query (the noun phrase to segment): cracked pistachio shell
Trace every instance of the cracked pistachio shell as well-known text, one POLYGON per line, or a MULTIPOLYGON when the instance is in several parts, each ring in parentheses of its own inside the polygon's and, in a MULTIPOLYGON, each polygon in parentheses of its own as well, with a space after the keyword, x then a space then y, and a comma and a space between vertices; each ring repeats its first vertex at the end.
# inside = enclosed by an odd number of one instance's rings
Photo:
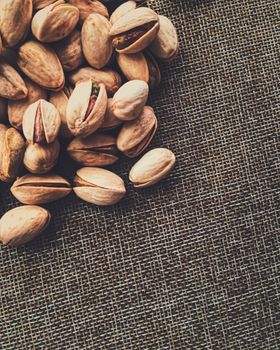
POLYGON ((125 196, 126 191, 123 180, 118 176, 110 171, 101 168, 89 167, 85 167, 77 171, 76 176, 74 180, 74 187, 73 189, 75 193, 79 198, 88 202, 92 204, 103 206, 111 205, 115 204, 121 200, 125 196))
POLYGON ((62 177, 58 175, 53 174, 39 175, 28 174, 21 177, 16 180, 11 188, 11 191, 15 198, 24 204, 36 204, 38 205, 52 202, 57 200, 63 198, 69 194, 72 190, 70 183, 62 177))
POLYGON ((23 206, 14 208, 4 214, 0 220, 0 241, 5 245, 13 246, 17 247, 23 245, 32 240, 46 229, 50 221, 51 217, 50 213, 45 209, 41 207, 32 205, 23 206))
POLYGON ((156 131, 157 127, 157 119, 152 108, 147 106, 143 110, 143 111, 137 119, 130 121, 124 123, 118 136, 117 141, 117 148, 127 156, 130 157, 136 157, 146 149, 150 143, 156 131))
POLYGON ((112 14, 110 18, 110 21, 112 25, 122 17, 128 13, 130 11, 135 9, 137 5, 135 1, 129 0, 118 6, 112 14))
POLYGON ((61 121, 59 113, 54 105, 46 100, 40 99, 29 106, 26 110, 23 117, 23 122, 22 126, 24 135, 29 143, 39 143, 41 142, 50 144, 55 140, 58 134, 60 127, 61 121))
POLYGON ((142 80, 146 82, 147 84, 149 81, 149 71, 147 62, 145 57, 143 53, 139 52, 140 53, 130 54, 117 54, 117 62, 121 70, 125 76, 128 80, 142 80))
POLYGON ((101 70, 90 67, 83 67, 74 72, 69 75, 69 79, 72 84, 76 84, 84 80, 90 80, 97 85, 103 83, 109 96, 111 96, 119 89, 122 84, 121 76, 115 71, 110 69, 105 69, 101 70))
POLYGON ((60 147, 59 143, 56 139, 53 143, 49 144, 39 144, 37 143, 28 145, 24 154, 24 160, 23 158, 24 165, 29 172, 36 174, 43 174, 47 173, 56 165, 59 155, 60 147))
POLYGON ((6 122, 7 118, 7 100, 3 98, 0 97, 0 123, 2 122, 6 122))
POLYGON ((137 118, 143 110, 147 100, 149 91, 149 88, 147 83, 141 80, 131 80, 123 85, 114 95, 113 100, 112 110, 115 116, 121 120, 132 120, 137 118))
POLYGON ((19 174, 22 164, 23 157, 26 146, 25 141, 21 135, 16 129, 12 128, 8 128, 5 133, 4 129, 1 134, 2 134, 1 139, 2 139, 0 143, 1 147, 0 166, 0 180, 6 182, 10 182, 14 180, 19 174))
POLYGON ((132 168, 129 174, 129 178, 135 188, 143 188, 148 187, 158 182, 169 174, 173 168, 175 164, 176 159, 174 154, 169 150, 165 148, 156 148, 146 153, 132 168))
POLYGON ((64 85, 65 81, 64 73, 60 62, 58 58, 53 49, 39 42, 33 41, 28 41, 22 45, 19 49, 18 53, 19 57, 17 62, 20 68, 29 78, 42 87, 46 89, 57 91, 62 89, 64 85))
POLYGON ((107 96, 105 86, 103 83, 98 86, 98 92, 97 97, 92 107, 91 104, 91 95, 94 84, 89 80, 78 83, 72 93, 69 99, 67 107, 67 121, 69 129, 74 136, 81 136, 85 137, 91 134, 99 128, 103 122, 106 110, 107 104, 107 96))
POLYGON ((78 137, 74 138, 68 146, 67 150, 72 159, 84 166, 94 166, 99 167, 107 166, 113 164, 118 161, 118 151, 116 147, 116 138, 113 136, 98 132, 88 136, 84 138, 78 137))
POLYGON ((13 47, 19 43, 26 35, 28 31, 32 16, 32 0, 0 0, 0 36, 3 46, 8 47, 13 47))
POLYGON ((109 61, 111 57, 113 52, 113 48, 111 39, 109 33, 111 26, 110 22, 104 16, 97 14, 92 14, 88 16, 83 25, 81 33, 83 53, 87 61, 91 66, 95 68, 100 69, 106 65, 109 61))
POLYGON ((68 3, 75 6, 79 9, 80 14, 79 21, 79 26, 81 27, 86 19, 90 14, 95 13, 99 14, 107 18, 109 18, 108 10, 107 9, 100 1, 94 0, 68 0, 68 3))
POLYGON ((154 40, 149 47, 152 53, 157 57, 163 60, 167 60, 168 61, 173 59, 176 55, 178 51, 179 45, 177 33, 175 28, 171 21, 167 17, 160 15, 159 17, 160 29, 157 35, 154 40))
POLYGON ((6 63, 2 62, 0 62, 0 96, 9 99, 14 100, 18 100, 22 99, 26 97, 28 92, 25 84, 23 80, 17 71, 10 65, 6 63))
POLYGON ((110 35, 112 38, 113 45, 119 53, 136 53, 141 51, 147 47, 154 39, 159 29, 159 19, 157 14, 152 10, 148 8, 144 7, 140 7, 130 11, 125 15, 119 18, 113 25, 110 31, 110 35), (122 42, 128 42, 124 47, 118 47, 119 43, 118 38, 122 38, 122 42))
POLYGON ((111 130, 116 128, 122 124, 123 122, 115 116, 112 110, 113 102, 113 98, 108 98, 107 106, 105 115, 104 120, 101 126, 100 125, 100 129, 105 130, 111 130))
POLYGON ((9 100, 8 103, 8 116, 10 124, 17 129, 20 130, 22 129, 22 122, 23 116, 25 112, 29 105, 35 102, 40 99, 46 99, 47 97, 47 92, 42 88, 41 87, 30 80, 28 79, 24 79, 28 92, 27 97, 21 100, 15 101, 9 100))
POLYGON ((62 39, 72 32, 76 25, 78 21, 79 17, 79 11, 76 7, 71 5, 67 3, 63 0, 59 0, 52 4, 51 4, 40 10, 34 15, 31 26, 33 35, 40 41, 48 43, 57 41, 62 39))
POLYGON ((57 0, 33 0, 33 8, 36 10, 38 10, 47 6, 55 2, 57 0))

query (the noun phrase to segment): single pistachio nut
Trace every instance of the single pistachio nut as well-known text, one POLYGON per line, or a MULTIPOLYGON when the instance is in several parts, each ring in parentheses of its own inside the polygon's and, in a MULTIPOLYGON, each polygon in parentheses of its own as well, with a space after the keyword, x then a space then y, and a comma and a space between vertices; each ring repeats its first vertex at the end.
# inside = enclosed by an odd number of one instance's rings
POLYGON ((137 156, 141 153, 147 148, 151 141, 157 129, 157 119, 154 113, 154 111, 151 107, 145 106, 143 111, 137 119, 130 121, 124 123, 119 134, 117 138, 117 148, 127 156, 132 158, 137 156))
POLYGON ((106 65, 109 61, 111 57, 113 52, 113 48, 111 38, 109 34, 111 27, 110 22, 104 16, 95 13, 88 16, 83 25, 81 33, 82 45, 84 55, 87 61, 91 66, 95 68, 100 69, 106 65))
POLYGON ((141 80, 131 80, 124 84, 114 95, 113 100, 112 110, 115 116, 121 120, 132 120, 137 118, 143 110, 147 100, 149 91, 149 88, 147 83, 141 80))
POLYGON ((59 143, 56 139, 53 143, 49 144, 41 144, 37 143, 28 145, 25 152, 23 161, 24 165, 29 172, 36 174, 44 174, 49 172, 56 165, 59 155, 60 147, 59 143))
POLYGON ((147 47, 154 39, 159 30, 159 19, 157 14, 152 10, 148 8, 144 7, 140 7, 130 11, 125 15, 119 18, 113 25, 110 31, 110 35, 112 38, 112 43, 117 52, 124 53, 136 53, 141 51, 147 47))
POLYGON ((81 199, 95 205, 104 206, 116 204, 118 202, 124 197, 126 191, 123 180, 117 175, 110 171, 106 170, 102 168, 90 167, 85 167, 78 170, 74 179, 74 187, 73 189, 76 195, 81 199))
POLYGON ((100 1, 96 0, 68 0, 68 2, 72 5, 76 6, 79 10, 80 14, 79 21, 79 25, 81 28, 83 24, 86 19, 90 14, 95 13, 99 14, 107 18, 109 18, 108 10, 107 9, 100 1))
POLYGON ((54 50, 47 46, 39 42, 33 41, 27 41, 19 48, 18 53, 19 57, 17 63, 20 68, 29 78, 42 87, 49 90, 59 91, 63 88, 65 81, 64 73, 60 62, 54 50))
POLYGON ((110 21, 112 25, 125 15, 130 11, 135 9, 137 5, 138 4, 134 1, 130 0, 128 1, 127 1, 122 4, 115 9, 110 18, 110 21))
POLYGON ((16 180, 11 188, 11 191, 14 197, 22 203, 25 204, 34 204, 38 205, 52 202, 65 197, 69 194, 72 190, 70 183, 62 177, 58 175, 52 174, 38 175, 28 174, 21 177, 16 180))
POLYGON ((40 10, 34 15, 31 26, 33 35, 40 41, 47 43, 54 42, 62 39, 72 32, 76 25, 79 19, 79 11, 76 7, 71 5, 67 3, 63 0, 59 0, 52 4, 51 4, 40 10))
POLYGON ((73 90, 72 90, 70 86, 65 86, 62 91, 56 92, 52 92, 50 95, 50 103, 52 103, 57 109, 59 113, 61 120, 61 124, 59 132, 59 135, 65 138, 70 138, 73 136, 71 132, 68 127, 66 114, 67 106, 69 99, 70 96, 73 90))
POLYGON ((130 171, 129 178, 135 188, 143 188, 148 187, 158 182, 169 174, 173 168, 175 164, 176 159, 174 154, 169 150, 165 148, 157 148, 148 152, 134 165, 130 171))
POLYGON ((54 44, 54 48, 57 55, 63 67, 64 71, 71 71, 76 69, 83 64, 84 60, 82 49, 81 37, 81 33, 77 30, 73 30, 71 34, 70 34, 64 39, 54 44))
POLYGON ((93 166, 100 167, 107 166, 113 164, 119 160, 118 151, 116 145, 116 138, 113 136, 98 132, 85 137, 86 138, 77 137, 72 140, 68 146, 67 150, 72 159, 84 166, 93 166))
POLYGON ((90 67, 84 67, 72 72, 69 76, 69 81, 74 85, 82 81, 86 80, 90 80, 97 85, 102 83, 105 85, 106 89, 108 95, 111 96, 120 88, 122 84, 122 80, 120 76, 116 71, 109 69, 105 69, 101 70, 90 67))
POLYGON ((32 0, 0 0, 0 36, 3 46, 8 47, 14 47, 25 37, 28 32, 32 16, 32 0))
POLYGON ((14 208, 5 213, 0 220, 0 241, 5 245, 17 247, 25 244, 32 240, 46 229, 49 224, 51 217, 50 213, 45 209, 41 207, 32 205, 23 206, 14 208))
POLYGON ((157 57, 163 60, 168 61, 172 60, 177 54, 179 47, 179 43, 177 33, 175 28, 171 21, 165 16, 159 15, 160 30, 159 31, 149 47, 152 53, 157 57))
POLYGON ((67 107, 67 120, 68 126, 70 130, 74 136, 81 136, 85 137, 91 134, 99 128, 104 120, 104 116, 106 111, 107 103, 107 96, 105 86, 104 84, 96 85, 89 80, 78 83, 72 93, 69 99, 67 107))
POLYGON ((1 133, 1 139, 2 139, 0 143, 1 147, 0 151, 1 155, 0 158, 0 180, 6 182, 11 182, 18 176, 21 169, 23 157, 26 148, 26 144, 24 139, 21 135, 17 130, 13 128, 9 128, 9 129, 1 133))
POLYGON ((139 53, 129 54, 117 53, 117 62, 121 70, 125 76, 128 80, 142 80, 146 82, 147 84, 149 81, 149 71, 147 61, 143 53, 141 52, 137 52, 139 53))
POLYGON ((33 7, 36 11, 37 10, 41 9, 55 2, 57 0, 33 0, 33 7))
POLYGON ((100 127, 103 131, 110 130, 112 130, 116 128, 122 124, 123 122, 115 116, 112 110, 113 102, 113 98, 108 98, 107 106, 105 115, 104 120, 100 127))
POLYGON ((0 98, 0 123, 6 122, 7 120, 7 100, 1 97, 0 98))
POLYGON ((149 51, 144 51, 144 55, 146 59, 147 64, 149 73, 149 78, 148 83, 150 88, 155 88, 160 84, 161 80, 161 74, 160 69, 157 62, 153 56, 149 51))
POLYGON ((22 122, 23 116, 25 112, 29 105, 35 102, 40 99, 47 99, 47 91, 42 88, 29 79, 26 78, 24 81, 28 91, 28 95, 24 99, 16 101, 9 100, 8 105, 8 116, 10 124, 17 129, 20 130, 22 129, 22 122))
POLYGON ((2 62, 0 62, 0 96, 9 99, 14 100, 18 100, 22 99, 26 97, 28 92, 25 84, 23 80, 17 71, 10 65, 6 63, 2 62))
POLYGON ((41 99, 29 105, 24 114, 22 126, 24 135, 29 143, 46 143, 50 144, 55 140, 58 134, 60 127, 61 121, 59 113, 55 106, 51 103, 45 100, 41 99))

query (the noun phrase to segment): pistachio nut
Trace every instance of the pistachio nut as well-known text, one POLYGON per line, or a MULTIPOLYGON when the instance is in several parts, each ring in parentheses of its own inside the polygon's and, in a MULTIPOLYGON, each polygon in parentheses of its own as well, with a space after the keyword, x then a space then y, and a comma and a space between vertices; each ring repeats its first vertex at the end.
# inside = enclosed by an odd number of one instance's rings
POLYGON ((165 148, 156 148, 146 153, 131 169, 129 174, 129 178, 135 188, 143 188, 148 187, 158 182, 170 173, 174 166, 176 161, 175 156, 171 151, 165 148))
POLYGON ((50 103, 52 103, 57 109, 59 113, 61 120, 61 124, 59 132, 59 135, 65 138, 70 138, 73 136, 71 132, 68 127, 66 114, 67 106, 69 99, 70 96, 73 90, 68 86, 67 87, 65 86, 62 91, 56 92, 52 92, 50 95, 50 103))
POLYGON ((130 11, 125 15, 119 18, 113 25, 110 31, 110 34, 112 38, 112 43, 114 47, 118 52, 123 53, 136 53, 141 51, 147 47, 154 39, 159 29, 159 19, 157 14, 152 10, 148 8, 144 7, 140 7, 130 11))
POLYGON ((159 15, 160 29, 155 38, 149 47, 152 53, 157 57, 163 60, 169 61, 173 59, 176 55, 178 51, 179 47, 179 43, 177 33, 175 28, 171 21, 165 16, 159 15))
POLYGON ((149 71, 147 61, 143 53, 141 52, 137 52, 139 53, 129 54, 117 54, 117 62, 121 70, 125 76, 128 80, 142 80, 146 82, 147 84, 149 81, 149 71))
POLYGON ((135 9, 137 5, 135 1, 131 0, 125 2, 116 8, 112 14, 111 13, 110 21, 112 25, 125 15, 130 11, 135 9))
POLYGON ((32 0, 0 0, 0 36, 3 46, 8 47, 13 47, 19 43, 26 35, 29 29, 30 24, 32 16, 32 0))
POLYGON ((115 116, 112 110, 113 100, 113 98, 108 98, 107 106, 105 115, 104 120, 100 127, 100 129, 105 130, 111 130, 116 128, 122 124, 122 121, 115 116))
POLYGON ((1 152, 0 161, 0 180, 6 182, 10 182, 14 180, 19 174, 22 165, 22 161, 26 145, 25 141, 21 135, 17 130, 13 128, 9 128, 8 130, 2 130, 0 138, 2 139, 0 143, 1 147, 0 154, 1 152))
POLYGON ((64 71, 71 71, 76 69, 83 64, 84 60, 82 49, 81 38, 81 33, 77 30, 73 30, 71 34, 70 34, 64 39, 55 44, 54 47, 56 53, 63 67, 64 71))
POLYGON ((27 97, 21 100, 15 101, 9 100, 8 105, 8 115, 9 121, 11 125, 19 130, 23 129, 22 128, 22 122, 23 116, 28 106, 33 103, 40 99, 46 99, 47 97, 47 92, 42 88, 29 79, 24 79, 28 92, 28 93, 27 97))
POLYGON ((76 7, 71 5, 67 3, 63 0, 58 0, 53 3, 38 11, 33 17, 31 27, 33 35, 41 42, 54 42, 62 39, 72 32, 76 25, 79 19, 79 11, 76 7))
POLYGON ((56 139, 53 143, 49 144, 39 144, 37 143, 28 145, 25 152, 23 161, 24 165, 29 172, 36 174, 43 174, 47 173, 56 165, 59 155, 60 147, 59 143, 56 139))
POLYGON ((7 100, 1 97, 0 98, 0 123, 5 122, 6 122, 7 118, 7 100))
POLYGON ((113 100, 112 110, 115 116, 121 120, 132 120, 137 118, 143 110, 147 100, 148 96, 149 88, 147 83, 141 80, 131 80, 124 84, 114 95, 113 100))
POLYGON ((52 202, 57 200, 63 198, 69 194, 72 190, 70 183, 62 177, 58 175, 53 174, 39 175, 28 174, 21 177, 16 180, 11 188, 12 193, 16 199, 25 204, 36 204, 38 205, 52 202))
POLYGON ((98 132, 88 136, 84 138, 78 137, 74 138, 68 146, 67 150, 72 159, 84 166, 92 166, 101 167, 113 164, 118 160, 118 151, 116 145, 116 138, 112 136, 98 132))
POLYGON ((79 26, 81 27, 88 16, 93 13, 97 13, 107 18, 109 18, 108 10, 107 9, 100 1, 96 0, 68 0, 68 3, 78 8, 80 13, 79 22, 79 26))
POLYGON ((38 206, 28 205, 14 208, 5 213, 0 220, 0 241, 5 245, 17 247, 23 245, 32 240, 46 229, 50 221, 51 217, 50 213, 45 209, 38 206))
POLYGON ((109 61, 111 57, 113 52, 113 48, 111 39, 109 33, 111 26, 110 22, 104 16, 95 13, 88 16, 85 21, 82 28, 81 35, 83 52, 85 57, 87 61, 91 66, 95 68, 100 69, 106 65, 109 61))
POLYGON ((36 10, 38 10, 47 6, 55 2, 57 0, 33 0, 33 8, 36 10))
POLYGON ((146 149, 150 143, 156 131, 157 127, 157 119, 152 108, 147 106, 143 110, 143 111, 137 119, 130 121, 124 123, 119 134, 117 138, 117 148, 127 156, 130 157, 136 157, 146 149))
POLYGON ((8 99, 14 100, 18 100, 22 99, 26 97, 28 92, 25 84, 23 80, 17 71, 10 65, 6 63, 2 62, 0 62, 0 96, 1 96, 8 99))
POLYGON ((100 70, 89 67, 83 67, 74 72, 69 75, 69 81, 74 85, 81 81, 86 80, 90 80, 97 85, 103 83, 109 96, 111 96, 119 89, 122 84, 121 76, 115 71, 110 69, 106 69, 100 70))
POLYGON ((75 193, 79 198, 88 202, 92 204, 103 206, 111 205, 115 204, 121 200, 125 196, 126 191, 123 180, 118 176, 110 171, 106 170, 102 168, 90 167, 86 167, 78 170, 74 179, 74 187, 73 189, 75 193))
POLYGON ((18 53, 19 57, 17 62, 21 70, 32 80, 44 88, 51 90, 57 91, 62 89, 64 85, 65 79, 63 70, 60 62, 58 58, 53 49, 47 46, 35 41, 28 41, 22 45, 19 49, 18 53))
POLYGON ((67 107, 67 120, 68 126, 70 130, 74 136, 81 136, 85 137, 89 135, 98 129, 103 122, 107 104, 107 96, 105 86, 104 84, 96 85, 89 80, 78 83, 69 99, 67 107))

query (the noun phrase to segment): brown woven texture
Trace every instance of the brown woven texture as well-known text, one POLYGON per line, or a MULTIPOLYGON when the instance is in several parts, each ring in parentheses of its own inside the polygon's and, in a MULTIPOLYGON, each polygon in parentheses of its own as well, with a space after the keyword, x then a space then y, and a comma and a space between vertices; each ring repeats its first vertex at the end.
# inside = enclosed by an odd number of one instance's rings
MULTIPOLYGON (((124 160, 113 169, 127 181, 128 195, 120 204, 112 208, 101 208, 89 205, 72 196, 48 206, 54 218, 48 230, 32 243, 20 249, 0 247, 0 296, 1 304, 0 327, 0 350, 47 349, 95 349, 136 349, 279 349, 279 300, 277 296, 277 278, 279 258, 279 245, 276 238, 279 233, 279 106, 277 82, 279 71, 279 0, 262 0, 162 1, 150 1, 150 6, 173 20, 178 30, 181 47, 178 58, 170 64, 161 64, 163 79, 161 88, 151 94, 151 103, 155 108, 159 121, 159 131, 150 148, 163 145, 174 151, 178 160, 177 165, 170 177, 150 189, 135 191, 128 182, 128 172, 135 160, 124 160)), ((5 185, 0 184, 0 214, 19 204, 10 194, 5 185)), ((67 158, 62 158, 59 174, 70 176, 69 169, 72 165, 67 158)))

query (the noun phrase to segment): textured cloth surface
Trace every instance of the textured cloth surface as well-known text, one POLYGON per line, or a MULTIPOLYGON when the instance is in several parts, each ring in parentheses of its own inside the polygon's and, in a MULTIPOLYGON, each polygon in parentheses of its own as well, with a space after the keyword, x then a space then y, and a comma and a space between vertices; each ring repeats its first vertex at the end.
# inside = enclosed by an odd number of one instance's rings
MULTIPOLYGON (((151 102, 159 119, 159 130, 150 148, 163 145, 176 152, 178 163, 171 176, 148 190, 136 191, 128 184, 128 196, 115 208, 100 208, 84 203, 72 196, 47 206, 54 217, 48 231, 26 247, 18 249, 0 247, 0 303, 0 350, 47 349, 134 349, 279 349, 279 301, 277 292, 279 213, 279 111, 277 80, 279 69, 279 0, 264 0, 150 1, 150 6, 173 20, 178 30, 181 47, 178 58, 170 64, 161 64, 163 79, 161 88, 151 94, 151 102)), ((10 194, 5 185, 1 184, 0 214, 19 204, 10 194)), ((124 161, 113 167, 127 182, 127 174, 135 160, 124 161)), ((69 176, 69 159, 62 159, 61 174, 69 176)))

